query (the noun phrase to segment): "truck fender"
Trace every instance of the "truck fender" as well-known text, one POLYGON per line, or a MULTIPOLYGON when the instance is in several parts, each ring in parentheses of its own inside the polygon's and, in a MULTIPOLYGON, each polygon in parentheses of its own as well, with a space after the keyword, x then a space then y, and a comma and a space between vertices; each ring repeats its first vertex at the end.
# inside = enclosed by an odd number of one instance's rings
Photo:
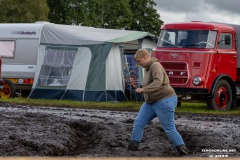
POLYGON ((236 87, 234 82, 228 75, 224 74, 220 75, 214 80, 214 81, 211 88, 210 92, 210 96, 212 97, 214 93, 213 92, 213 91, 215 88, 218 81, 222 79, 226 80, 230 85, 232 89, 232 97, 233 95, 232 99, 233 103, 232 101, 232 106, 235 107, 237 103, 236 92, 236 87))

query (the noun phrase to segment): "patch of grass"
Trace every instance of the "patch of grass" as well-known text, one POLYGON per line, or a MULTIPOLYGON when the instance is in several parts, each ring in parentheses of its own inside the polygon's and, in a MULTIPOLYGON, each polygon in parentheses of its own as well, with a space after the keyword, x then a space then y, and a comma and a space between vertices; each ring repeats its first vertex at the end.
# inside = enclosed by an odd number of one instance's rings
POLYGON ((23 105, 36 106, 40 106, 59 107, 74 108, 93 109, 111 110, 126 111, 138 111, 139 108, 141 104, 140 102, 86 102, 67 100, 58 100, 38 99, 29 99, 18 97, 17 98, 5 99, 0 99, 0 103, 11 103, 23 105))
MULTIPOLYGON (((141 106, 142 102, 135 102, 131 101, 127 102, 86 102, 67 100, 56 100, 36 99, 29 99, 18 97, 17 98, 7 99, 0 99, 0 103, 11 103, 23 105, 36 106, 41 106, 60 107, 73 108, 94 109, 109 110, 120 111, 135 111, 137 112, 141 106)), ((182 102, 182 103, 181 107, 177 107, 176 112, 179 113, 199 113, 206 114, 227 115, 240 115, 240 107, 237 108, 233 110, 227 111, 215 111, 211 109, 209 109, 205 103, 198 103, 182 102)))
POLYGON ((177 107, 176 112, 183 113, 199 113, 206 114, 223 115, 240 115, 240 108, 239 106, 233 109, 234 110, 224 111, 217 111, 210 108, 208 108, 206 103, 195 102, 195 103, 188 102, 184 102, 181 107, 177 107))

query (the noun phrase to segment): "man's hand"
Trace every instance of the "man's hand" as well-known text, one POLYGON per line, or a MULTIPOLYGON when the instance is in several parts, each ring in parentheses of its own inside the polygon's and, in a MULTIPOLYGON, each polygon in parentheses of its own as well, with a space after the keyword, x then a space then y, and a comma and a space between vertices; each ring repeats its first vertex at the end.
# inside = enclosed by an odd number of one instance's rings
POLYGON ((142 88, 138 88, 134 91, 138 93, 142 93, 142 88))

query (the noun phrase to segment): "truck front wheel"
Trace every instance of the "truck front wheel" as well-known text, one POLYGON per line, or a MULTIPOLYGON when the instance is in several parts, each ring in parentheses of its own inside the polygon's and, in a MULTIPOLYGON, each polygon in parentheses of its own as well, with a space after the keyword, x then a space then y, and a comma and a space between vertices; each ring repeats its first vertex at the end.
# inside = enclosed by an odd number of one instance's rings
POLYGON ((231 87, 227 81, 225 80, 219 80, 216 85, 213 91, 213 96, 207 100, 207 106, 214 109, 215 110, 229 110, 231 108, 232 102, 232 91, 231 87))

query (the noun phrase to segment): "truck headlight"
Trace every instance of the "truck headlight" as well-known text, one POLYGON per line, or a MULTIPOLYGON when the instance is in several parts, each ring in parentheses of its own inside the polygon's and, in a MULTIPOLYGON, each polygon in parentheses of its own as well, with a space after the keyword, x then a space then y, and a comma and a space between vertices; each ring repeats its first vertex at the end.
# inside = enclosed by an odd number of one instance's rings
POLYGON ((197 76, 196 75, 193 79, 193 84, 196 85, 196 86, 201 84, 202 82, 202 81, 201 77, 197 76))

